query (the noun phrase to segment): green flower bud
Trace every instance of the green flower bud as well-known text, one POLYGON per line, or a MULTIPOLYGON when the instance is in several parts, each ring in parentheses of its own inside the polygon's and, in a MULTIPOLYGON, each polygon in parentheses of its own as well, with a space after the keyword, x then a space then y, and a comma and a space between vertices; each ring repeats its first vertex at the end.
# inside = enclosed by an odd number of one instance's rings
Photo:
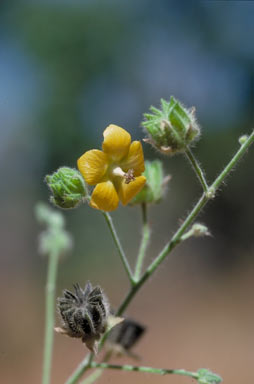
POLYGON ((146 178, 146 183, 142 190, 134 197, 130 204, 154 203, 158 203, 163 197, 166 189, 166 186, 171 176, 164 177, 162 164, 160 160, 156 160, 152 161, 145 161, 145 170, 143 174, 146 178))
POLYGON ((39 237, 39 253, 43 255, 50 255, 55 252, 59 253, 62 255, 69 251, 72 247, 72 240, 68 232, 63 229, 52 229, 48 230, 42 231, 39 237))
POLYGON ((42 202, 38 202, 35 207, 35 214, 37 219, 40 223, 52 228, 57 228, 61 229, 64 228, 65 222, 64 216, 63 216, 61 212, 54 210, 50 207, 42 202))
POLYGON ((38 221, 46 226, 46 230, 41 233, 39 239, 39 252, 44 255, 54 256, 56 252, 62 255, 63 254, 71 249, 72 244, 72 240, 68 232, 64 230, 65 221, 63 215, 58 211, 54 210, 50 207, 42 203, 37 203, 35 207, 35 214, 38 221))
POLYGON ((193 224, 190 230, 185 233, 181 236, 181 241, 183 241, 191 237, 198 237, 209 236, 211 235, 208 229, 205 225, 198 223, 194 223, 196 224, 193 224))
POLYGON ((161 110, 151 106, 150 109, 152 113, 148 114, 144 114, 145 120, 142 124, 147 131, 150 136, 145 140, 165 154, 172 155, 180 152, 184 152, 187 146, 191 145, 200 135, 200 129, 195 118, 195 109, 188 110, 184 107, 178 101, 171 97, 169 102, 168 102, 161 98, 161 110))
POLYGON ((248 140, 248 136, 246 135, 244 135, 240 137, 239 140, 240 145, 246 144, 244 143, 248 140))
POLYGON ((67 167, 61 167, 55 172, 51 175, 48 175, 44 178, 47 184, 53 195, 50 197, 50 201, 58 207, 65 209, 75 208, 81 203, 83 202, 88 194, 85 182, 78 170, 67 167))

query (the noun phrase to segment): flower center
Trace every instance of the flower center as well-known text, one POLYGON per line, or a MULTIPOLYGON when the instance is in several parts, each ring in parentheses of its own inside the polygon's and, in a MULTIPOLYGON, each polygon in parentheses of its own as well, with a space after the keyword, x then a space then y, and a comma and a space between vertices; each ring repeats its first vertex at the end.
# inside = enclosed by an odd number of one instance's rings
POLYGON ((126 184, 129 184, 130 182, 135 180, 134 174, 134 170, 132 169, 130 169, 126 172, 125 172, 119 167, 115 167, 112 172, 112 173, 114 176, 118 176, 122 178, 124 178, 126 184))

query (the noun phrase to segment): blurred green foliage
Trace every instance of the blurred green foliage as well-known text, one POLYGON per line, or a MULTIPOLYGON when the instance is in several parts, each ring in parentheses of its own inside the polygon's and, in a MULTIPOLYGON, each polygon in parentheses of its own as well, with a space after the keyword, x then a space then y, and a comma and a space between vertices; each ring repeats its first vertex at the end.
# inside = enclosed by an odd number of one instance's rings
MULTIPOLYGON (((87 122, 85 116, 82 122, 81 103, 86 85, 91 82, 103 71, 109 70, 115 55, 116 45, 120 42, 124 29, 123 15, 119 16, 117 9, 108 7, 106 3, 102 4, 84 8, 80 7, 71 7, 67 5, 55 6, 44 4, 22 6, 16 10, 16 26, 19 30, 26 46, 39 62, 45 66, 50 76, 46 101, 41 116, 40 124, 43 140, 47 143, 48 153, 48 161, 51 166, 56 166, 64 153, 67 161, 73 162, 73 157, 88 147, 90 143, 90 127, 86 129, 87 122)), ((96 105, 93 112, 96 113, 96 105)))

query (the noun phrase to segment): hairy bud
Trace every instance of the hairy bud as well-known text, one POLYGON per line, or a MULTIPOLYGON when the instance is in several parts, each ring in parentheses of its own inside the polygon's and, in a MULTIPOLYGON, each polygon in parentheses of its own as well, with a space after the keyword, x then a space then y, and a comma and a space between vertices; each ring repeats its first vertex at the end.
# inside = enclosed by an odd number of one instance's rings
POLYGON ((170 175, 164 176, 162 164, 160 160, 155 160, 153 161, 145 161, 145 171, 143 174, 146 178, 146 183, 142 190, 135 196, 131 202, 131 205, 135 204, 150 203, 158 203, 163 197, 165 193, 167 185, 170 179, 170 175))
POLYGON ((178 101, 171 96, 169 103, 161 98, 161 109, 158 109, 152 106, 150 109, 151 113, 147 114, 143 114, 146 120, 141 123, 148 133, 148 137, 145 141, 149 142, 161 152, 168 155, 173 155, 180 152, 184 152, 187 146, 191 145, 200 135, 200 129, 196 121, 195 114, 195 109, 188 110, 178 101))
POLYGON ((81 203, 83 202, 87 195, 87 189, 83 178, 78 170, 67 167, 61 167, 55 172, 51 175, 48 175, 44 178, 47 184, 53 195, 50 198, 51 202, 57 206, 64 209, 69 209, 77 207, 81 203))
POLYGON ((71 249, 72 245, 72 240, 70 235, 65 229, 65 221, 63 216, 61 212, 55 210, 48 206, 43 203, 37 203, 35 210, 35 214, 38 221, 42 224, 46 225, 46 229, 40 234, 39 241, 39 252, 44 255, 49 255, 53 257, 56 251, 62 255, 71 249))
POLYGON ((197 379, 199 384, 218 384, 222 382, 222 378, 218 375, 212 372, 207 369, 202 368, 197 371, 198 377, 197 379))

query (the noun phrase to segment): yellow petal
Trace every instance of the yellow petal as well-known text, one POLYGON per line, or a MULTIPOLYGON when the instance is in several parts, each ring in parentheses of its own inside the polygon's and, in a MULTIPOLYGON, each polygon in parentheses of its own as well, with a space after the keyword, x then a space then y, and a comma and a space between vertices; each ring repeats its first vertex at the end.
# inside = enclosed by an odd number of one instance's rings
POLYGON ((132 181, 128 184, 125 183, 123 179, 122 181, 118 191, 119 197, 123 205, 125 205, 144 187, 146 180, 147 179, 143 176, 139 176, 133 181, 132 181))
POLYGON ((95 185, 100 182, 105 173, 107 169, 108 163, 108 159, 107 155, 103 152, 99 150, 91 150, 86 152, 79 158, 77 162, 78 168, 85 180, 89 185, 95 185))
POLYGON ((134 169, 134 175, 135 177, 139 176, 143 173, 145 169, 144 162, 144 158, 142 146, 140 142, 139 141, 135 141, 131 143, 129 151, 127 156, 125 160, 124 158, 121 163, 121 168, 126 172, 130 169, 134 169))
POLYGON ((97 184, 97 185, 93 191, 91 198, 90 205, 94 208, 105 211, 110 211, 114 210, 118 207, 119 199, 117 193, 113 184, 111 181, 108 181, 97 184))
POLYGON ((131 141, 131 137, 129 133, 122 128, 118 126, 111 124, 105 130, 103 134, 104 135, 103 150, 106 153, 115 161, 119 161, 120 160, 127 155, 129 150, 131 141))

